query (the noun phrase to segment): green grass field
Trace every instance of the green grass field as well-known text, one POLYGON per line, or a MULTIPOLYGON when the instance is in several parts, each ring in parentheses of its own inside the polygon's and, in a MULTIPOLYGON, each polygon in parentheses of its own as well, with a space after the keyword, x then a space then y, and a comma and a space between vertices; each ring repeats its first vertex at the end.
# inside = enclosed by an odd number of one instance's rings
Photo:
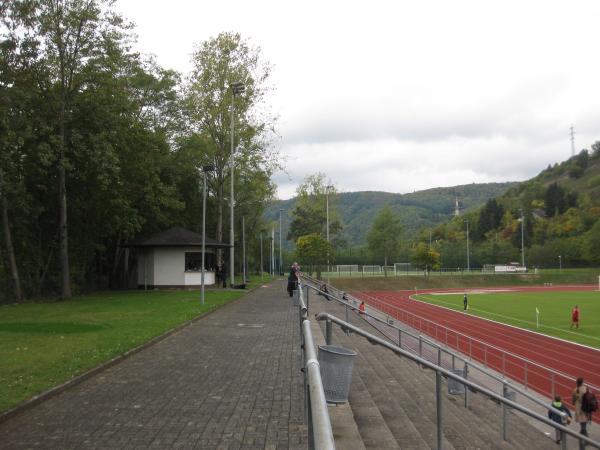
POLYGON ((33 396, 65 381, 155 337, 184 322, 242 296, 243 291, 207 291, 205 305, 200 306, 199 291, 126 291, 101 293, 76 297, 67 301, 60 301, 0 306, 0 411, 5 410, 33 396))
MULTIPOLYGON (((600 348, 600 291, 585 291, 559 292, 547 291, 541 292, 468 293, 469 306, 468 313, 477 316, 531 330, 598 348, 600 348), (578 330, 570 330, 571 310, 577 304, 580 310, 580 326, 578 330), (539 311, 539 329, 536 324, 536 307, 539 311)), ((456 310, 463 310, 463 293, 437 295, 419 294, 416 299, 456 310)))

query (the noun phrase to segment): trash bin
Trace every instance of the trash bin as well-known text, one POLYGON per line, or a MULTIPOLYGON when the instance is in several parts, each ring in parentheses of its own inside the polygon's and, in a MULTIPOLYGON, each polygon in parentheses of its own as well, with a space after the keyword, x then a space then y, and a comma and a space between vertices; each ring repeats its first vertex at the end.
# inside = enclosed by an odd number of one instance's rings
POLYGON ((300 304, 299 289, 297 288, 293 290, 292 301, 293 306, 299 306, 300 304))
MULTIPOLYGON (((451 378, 448 378, 448 393, 454 395, 461 395, 465 393, 465 385, 459 381, 455 380, 451 378)), ((452 372, 456 375, 460 375, 458 376, 464 377, 464 371, 461 369, 453 369, 452 372)))
POLYGON ((347 402, 349 389, 352 377, 354 359, 357 354, 355 351, 342 347, 329 345, 321 345, 318 351, 318 360, 320 367, 320 372, 323 384, 325 396, 327 402, 337 404, 347 402))

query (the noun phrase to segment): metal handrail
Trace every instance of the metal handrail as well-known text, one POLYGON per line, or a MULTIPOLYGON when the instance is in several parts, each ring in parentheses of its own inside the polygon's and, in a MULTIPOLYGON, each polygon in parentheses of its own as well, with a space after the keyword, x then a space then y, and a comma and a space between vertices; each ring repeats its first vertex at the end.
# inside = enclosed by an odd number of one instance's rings
MULTIPOLYGON (((544 424, 559 430, 561 439, 561 448, 566 450, 567 446, 565 434, 579 440, 580 446, 587 445, 600 449, 600 443, 578 433, 513 401, 454 373, 423 358, 413 354, 403 349, 359 328, 328 313, 320 313, 316 315, 316 320, 336 323, 342 327, 364 337, 371 342, 378 344, 388 349, 436 372, 437 445, 437 449, 442 449, 443 435, 442 418, 442 400, 441 377, 450 378, 460 383, 469 388, 501 403, 503 408, 502 430, 504 439, 506 439, 506 421, 508 408, 512 408, 544 424)), ((505 389, 504 395, 508 394, 505 389)))
MULTIPOLYGON (((367 317, 372 319, 409 336, 416 340, 425 342, 438 351, 443 351, 449 355, 462 361, 465 365, 464 373, 468 373, 468 368, 473 368, 488 376, 493 380, 502 384, 503 388, 509 388, 532 401, 542 407, 548 410, 548 404, 506 379, 493 373, 484 366, 472 361, 467 361, 464 357, 448 348, 446 348, 420 334, 418 335, 402 329, 366 311, 360 311, 355 306, 350 304, 350 299, 346 302, 333 296, 327 295, 338 302, 367 317)), ((559 410, 555 410, 556 414, 563 418, 569 415, 559 410)), ((306 285, 317 292, 319 290, 313 286, 306 285)), ((441 359, 438 355, 438 362, 441 359)))
POLYGON ((299 282, 297 291, 299 296, 299 304, 301 327, 303 340, 304 366, 304 371, 306 391, 310 403, 309 414, 309 422, 312 426, 311 431, 311 444, 315 444, 312 448, 328 450, 335 450, 335 444, 322 381, 320 373, 320 368, 315 349, 310 322, 308 319, 308 309, 303 297, 302 286, 301 282, 299 282))
MULTIPOLYGON (((443 330, 449 330, 457 336, 463 337, 467 340, 480 345, 485 348, 488 348, 515 359, 524 363, 525 367, 532 366, 548 372, 554 376, 557 375, 571 381, 574 386, 575 380, 573 376, 552 368, 543 365, 513 353, 480 340, 464 334, 446 326, 440 325, 435 322, 412 313, 402 310, 396 306, 391 305, 380 299, 373 297, 361 291, 361 295, 376 302, 385 304, 389 308, 416 319, 430 323, 443 330)), ((305 278, 313 283, 318 284, 319 281, 305 275, 303 276, 305 278)), ((588 386, 593 390, 600 391, 600 388, 594 385, 587 383, 588 386)), ((342 291, 328 284, 328 288, 341 293, 342 291)), ((330 294, 328 295, 334 298, 336 298, 330 294)))

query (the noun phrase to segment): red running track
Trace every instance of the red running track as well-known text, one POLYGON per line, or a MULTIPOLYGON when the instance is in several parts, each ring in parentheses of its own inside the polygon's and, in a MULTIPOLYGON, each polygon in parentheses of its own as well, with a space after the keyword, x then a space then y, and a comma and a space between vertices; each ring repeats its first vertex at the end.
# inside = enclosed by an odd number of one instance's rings
MULTIPOLYGON (((600 387, 600 351, 592 348, 495 322, 423 302, 412 300, 408 297, 416 291, 378 291, 352 294, 356 297, 364 299, 366 303, 461 352, 479 361, 536 391, 549 397, 554 393, 560 395, 566 403, 570 403, 571 393, 574 387, 574 379, 580 376, 592 386, 600 387), (549 368, 566 375, 552 375, 546 368, 549 368), (538 364, 527 363, 523 360, 528 360, 538 364)), ((466 290, 478 290, 547 291, 595 290, 597 286, 557 286, 553 287, 509 287, 472 289, 466 290)), ((438 292, 464 292, 464 289, 433 289, 419 291, 419 293, 438 292)))

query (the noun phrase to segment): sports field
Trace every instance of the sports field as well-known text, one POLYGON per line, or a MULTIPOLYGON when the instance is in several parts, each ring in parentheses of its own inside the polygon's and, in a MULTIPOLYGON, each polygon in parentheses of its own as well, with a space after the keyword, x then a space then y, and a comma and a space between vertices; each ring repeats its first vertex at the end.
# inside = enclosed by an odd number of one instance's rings
MULTIPOLYGON (((519 327, 590 346, 600 348, 600 291, 555 291, 533 292, 496 289, 490 290, 467 290, 469 307, 467 313, 476 316, 519 327), (571 310, 576 304, 580 308, 580 324, 579 329, 570 329, 571 317, 571 310), (537 321, 536 308, 539 312, 539 328, 537 321)), ((456 310, 463 311, 463 298, 464 292, 430 292, 412 297, 416 299, 440 306, 456 310)))

